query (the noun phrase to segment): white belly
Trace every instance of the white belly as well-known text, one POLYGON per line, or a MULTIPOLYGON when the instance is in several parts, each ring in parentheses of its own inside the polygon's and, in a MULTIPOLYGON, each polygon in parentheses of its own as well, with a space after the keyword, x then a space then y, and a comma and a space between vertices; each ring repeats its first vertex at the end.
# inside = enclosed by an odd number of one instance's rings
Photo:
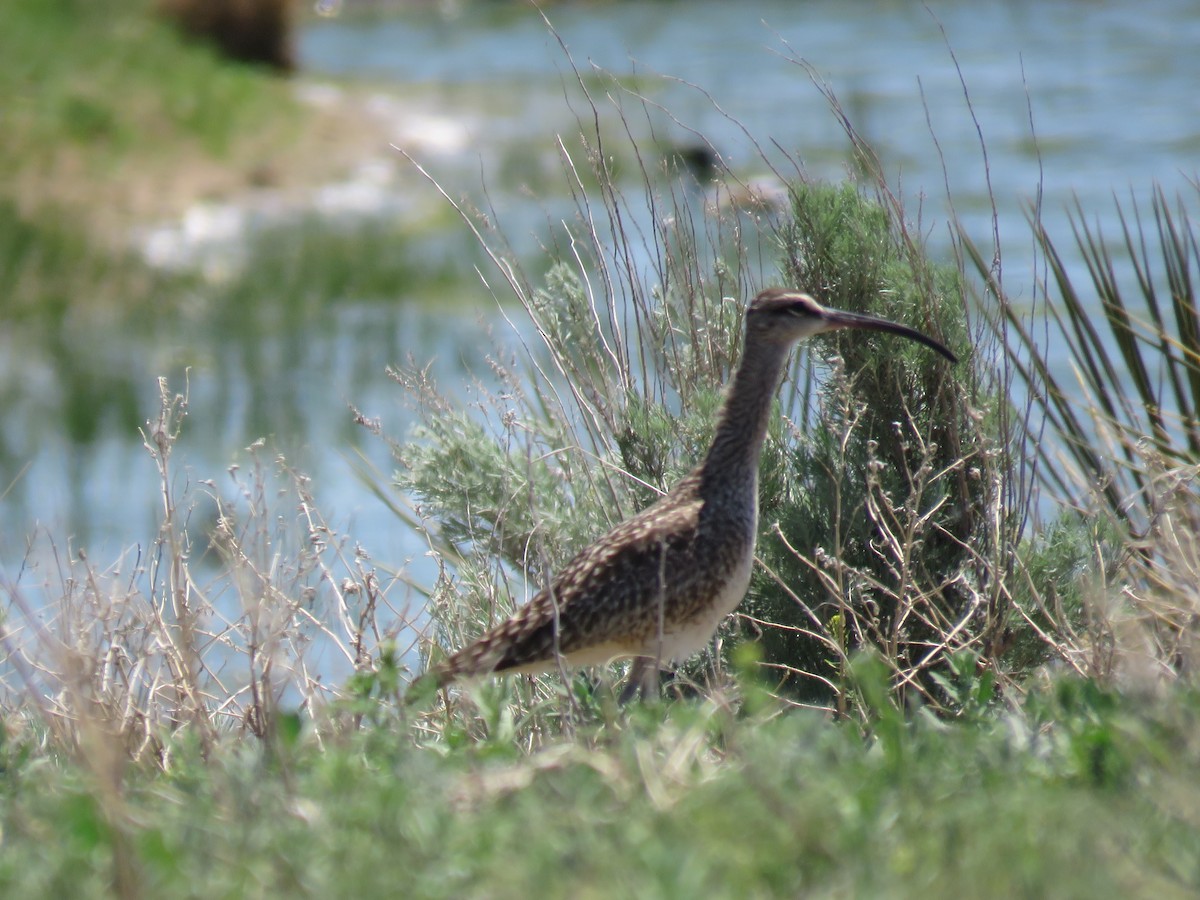
MULTIPOLYGON (((667 623, 663 638, 660 658, 664 661, 682 662, 704 648, 710 641, 721 622, 738 607, 747 592, 753 564, 753 556, 749 554, 729 575, 716 598, 703 613, 684 623, 679 623, 673 627, 671 623, 667 623)), ((655 657, 657 648, 651 647, 647 655, 655 657)))

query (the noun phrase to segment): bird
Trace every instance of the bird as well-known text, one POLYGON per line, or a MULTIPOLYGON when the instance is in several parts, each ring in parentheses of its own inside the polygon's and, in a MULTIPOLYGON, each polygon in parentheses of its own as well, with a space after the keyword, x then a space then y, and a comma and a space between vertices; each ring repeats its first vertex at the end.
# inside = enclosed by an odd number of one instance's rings
POLYGON ((414 694, 418 684, 441 689, 461 679, 504 673, 538 674, 633 658, 621 702, 637 695, 649 700, 658 696, 660 669, 703 650, 723 620, 739 606, 750 584, 758 526, 758 468, 773 401, 793 346, 802 339, 835 330, 854 329, 891 333, 922 343, 954 363, 958 358, 943 344, 916 329, 881 318, 824 307, 807 293, 777 287, 761 291, 745 310, 742 356, 725 394, 710 447, 701 462, 656 502, 619 524, 579 552, 529 602, 467 646, 430 668, 409 690, 414 694))

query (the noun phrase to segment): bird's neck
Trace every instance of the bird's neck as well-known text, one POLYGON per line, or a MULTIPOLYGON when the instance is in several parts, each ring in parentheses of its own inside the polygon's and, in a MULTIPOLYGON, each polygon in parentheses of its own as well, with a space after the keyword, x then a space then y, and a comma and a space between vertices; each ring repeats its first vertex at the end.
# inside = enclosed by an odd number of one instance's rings
POLYGON ((745 345, 739 366, 725 396, 713 442, 700 468, 701 489, 726 491, 735 486, 755 489, 760 452, 767 431, 773 398, 791 347, 783 343, 764 341, 745 345))

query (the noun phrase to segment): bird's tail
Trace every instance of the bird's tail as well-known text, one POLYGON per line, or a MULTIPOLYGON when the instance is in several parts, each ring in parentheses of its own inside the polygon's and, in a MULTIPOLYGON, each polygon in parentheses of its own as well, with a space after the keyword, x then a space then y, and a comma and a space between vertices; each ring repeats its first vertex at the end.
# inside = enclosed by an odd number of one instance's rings
POLYGON ((414 703, 461 678, 470 678, 512 669, 530 671, 529 666, 536 667, 553 657, 557 651, 555 639, 556 624, 549 594, 542 592, 509 619, 497 625, 472 643, 432 667, 410 686, 408 693, 413 699, 405 703, 414 703))
POLYGON ((498 642, 481 639, 431 667, 410 684, 404 698, 405 705, 410 706, 427 701, 435 693, 461 678, 468 678, 488 674, 495 671, 505 655, 505 649, 498 642))

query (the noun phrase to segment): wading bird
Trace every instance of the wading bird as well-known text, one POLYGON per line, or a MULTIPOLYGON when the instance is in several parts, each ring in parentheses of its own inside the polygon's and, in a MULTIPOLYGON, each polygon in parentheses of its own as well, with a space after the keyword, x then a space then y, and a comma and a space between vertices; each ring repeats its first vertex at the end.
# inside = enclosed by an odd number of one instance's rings
POLYGON ((644 698, 657 695, 660 666, 684 660, 706 646, 722 620, 739 605, 749 586, 757 534, 759 461, 774 396, 793 345, 802 338, 841 329, 865 329, 896 334, 924 344, 955 363, 957 358, 943 344, 912 328, 883 319, 825 308, 804 293, 775 288, 762 291, 746 309, 743 355, 723 402, 712 443, 702 462, 656 503, 621 523, 575 556, 533 599, 512 616, 430 670, 417 684, 444 686, 458 679, 492 673, 535 673, 605 663, 626 656, 634 659, 623 700, 640 690, 644 698))

